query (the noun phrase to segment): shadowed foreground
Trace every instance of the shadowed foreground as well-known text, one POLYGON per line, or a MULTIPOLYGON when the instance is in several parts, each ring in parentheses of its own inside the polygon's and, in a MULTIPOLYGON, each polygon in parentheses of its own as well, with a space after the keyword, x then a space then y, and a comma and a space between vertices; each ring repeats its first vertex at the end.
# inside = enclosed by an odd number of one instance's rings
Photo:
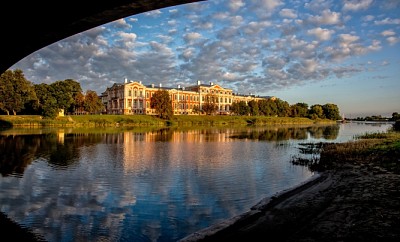
POLYGON ((315 179, 304 185, 266 200, 255 206, 248 212, 233 219, 193 234, 180 241, 398 241, 400 237, 400 176, 388 173, 377 167, 349 167, 337 172, 328 172, 316 177, 315 179))

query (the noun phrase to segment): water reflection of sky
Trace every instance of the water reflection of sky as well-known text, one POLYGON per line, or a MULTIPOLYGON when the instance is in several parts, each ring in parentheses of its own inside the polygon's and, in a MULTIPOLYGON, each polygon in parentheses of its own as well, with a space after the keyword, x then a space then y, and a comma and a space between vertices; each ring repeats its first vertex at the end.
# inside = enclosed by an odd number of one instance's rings
POLYGON ((332 129, 265 128, 190 130, 185 131, 167 130, 140 133, 132 132, 93 134, 60 133, 53 135, 17 136, 13 139, 1 137, 0 148, 9 150, 9 156, 3 155, 3 161, 19 153, 20 173, 3 174, 0 180, 0 209, 14 220, 31 228, 43 236, 49 241, 96 241, 100 240, 113 241, 167 241, 176 240, 207 226, 245 211, 264 197, 300 183, 313 174, 305 167, 291 165, 290 158, 295 151, 292 141, 299 142, 306 140, 345 140, 357 134, 374 130, 383 131, 388 127, 362 126, 345 124, 332 129))

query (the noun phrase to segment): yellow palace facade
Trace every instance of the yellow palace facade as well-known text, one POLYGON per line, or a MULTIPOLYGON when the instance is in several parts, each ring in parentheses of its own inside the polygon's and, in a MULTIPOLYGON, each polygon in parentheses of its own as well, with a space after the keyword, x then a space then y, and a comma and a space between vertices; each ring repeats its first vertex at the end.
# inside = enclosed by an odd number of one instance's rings
POLYGON ((242 95, 236 94, 230 89, 225 88, 213 83, 203 84, 198 80, 196 85, 185 87, 178 86, 176 87, 164 87, 160 84, 157 86, 153 84, 149 85, 145 85, 140 81, 129 81, 125 79, 124 83, 116 83, 106 89, 101 96, 103 102, 106 108, 105 114, 114 114, 133 115, 137 114, 152 115, 156 114, 155 110, 150 107, 150 100, 154 93, 161 89, 168 91, 172 104, 174 115, 196 115, 201 114, 202 106, 205 102, 207 95, 211 95, 215 100, 213 101, 218 107, 217 112, 222 115, 226 115, 230 114, 230 108, 232 103, 242 101, 248 102, 254 100, 266 99, 272 97, 260 97, 253 95, 242 95))

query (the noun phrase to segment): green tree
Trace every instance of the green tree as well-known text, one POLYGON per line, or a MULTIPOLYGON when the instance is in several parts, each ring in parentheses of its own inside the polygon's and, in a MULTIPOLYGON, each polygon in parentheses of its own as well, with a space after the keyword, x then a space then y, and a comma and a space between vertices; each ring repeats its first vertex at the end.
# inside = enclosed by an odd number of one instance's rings
POLYGON ((279 99, 274 100, 274 101, 276 105, 276 115, 280 117, 288 117, 290 114, 290 107, 289 103, 278 98, 279 99))
POLYGON ((42 84, 38 84, 34 85, 34 88, 39 101, 39 113, 45 117, 53 118, 56 117, 59 111, 59 109, 57 105, 57 101, 55 97, 51 94, 53 93, 52 88, 50 85, 43 83, 42 84))
POLYGON ((249 110, 250 115, 255 116, 259 115, 259 109, 258 102, 254 100, 252 100, 248 102, 249 110))
POLYGON ((340 115, 338 106, 336 104, 328 103, 322 106, 322 107, 324 114, 325 118, 332 120, 341 120, 341 116, 340 115))
POLYGON ((155 92, 151 98, 150 103, 151 108, 155 109, 156 112, 160 118, 165 119, 171 119, 173 115, 173 112, 171 100, 168 91, 159 89, 159 90, 155 92))
MULTIPOLYGON (((89 90, 86 93, 84 100, 84 105, 85 111, 89 112, 91 114, 100 113, 104 108, 104 106, 101 100, 95 91, 89 90)), ((79 96, 79 95, 80 94, 76 95, 79 96)))
POLYGON ((238 115, 242 116, 250 114, 250 108, 246 103, 245 101, 241 101, 233 103, 231 108, 232 112, 238 115))
POLYGON ((290 106, 291 114, 290 116, 293 117, 306 117, 308 113, 308 104, 304 103, 297 103, 295 104, 290 106))
POLYGON ((8 70, 0 75, 0 109, 7 113, 8 116, 11 111, 15 115, 20 112, 25 108, 27 104, 33 105, 37 102, 37 98, 32 83, 27 80, 24 75, 22 70, 16 69, 15 71, 8 70))
POLYGON ((325 118, 323 109, 321 105, 317 104, 313 105, 312 105, 309 110, 308 117, 315 120, 316 119, 323 119, 325 118))
POLYGON ((75 107, 75 99, 78 94, 82 92, 82 90, 79 83, 71 79, 67 79, 63 81, 57 81, 51 84, 50 83, 51 88, 50 90, 52 94, 52 95, 57 101, 57 108, 66 110, 65 111, 65 112, 70 111, 68 112, 74 111, 75 107))
POLYGON ((217 96, 211 94, 207 94, 205 97, 205 99, 202 105, 202 111, 206 113, 208 115, 214 114, 218 109, 218 107, 216 103, 218 98, 217 96))

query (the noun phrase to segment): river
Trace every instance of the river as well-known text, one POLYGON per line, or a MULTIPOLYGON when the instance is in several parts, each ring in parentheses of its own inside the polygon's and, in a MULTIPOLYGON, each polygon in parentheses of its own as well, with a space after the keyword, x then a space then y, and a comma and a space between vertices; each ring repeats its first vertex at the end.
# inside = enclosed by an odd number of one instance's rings
POLYGON ((299 144, 313 142, 343 142, 354 139, 357 135, 373 132, 384 132, 393 125, 386 123, 345 123, 334 125, 254 127, 223 127, 167 129, 68 129, 8 129, 0 132, 0 210, 13 220, 41 235, 48 241, 176 241, 194 232, 244 212, 264 198, 308 180, 315 174, 307 168, 290 163, 292 157, 299 155, 299 144))

